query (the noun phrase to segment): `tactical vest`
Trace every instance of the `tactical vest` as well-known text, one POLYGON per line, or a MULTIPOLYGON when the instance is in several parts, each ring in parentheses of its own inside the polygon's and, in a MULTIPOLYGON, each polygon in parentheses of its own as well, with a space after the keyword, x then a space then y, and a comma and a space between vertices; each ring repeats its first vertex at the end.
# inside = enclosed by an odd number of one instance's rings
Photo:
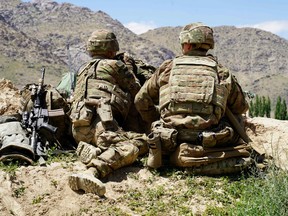
POLYGON ((77 80, 73 101, 72 109, 70 117, 74 123, 78 121, 82 122, 80 125, 83 125, 83 120, 85 121, 84 125, 89 125, 94 112, 89 107, 85 106, 84 100, 89 99, 107 99, 114 110, 117 110, 122 116, 125 119, 128 113, 131 102, 131 97, 129 93, 126 93, 120 88, 116 85, 112 84, 108 81, 97 79, 97 66, 101 60, 99 59, 94 59, 90 61, 78 75, 77 80), (85 112, 81 114, 84 108, 85 112))
POLYGON ((209 115, 214 114, 218 120, 224 115, 228 94, 228 90, 223 86, 218 83, 220 83, 217 72, 217 62, 209 57, 187 56, 181 56, 173 60, 173 64, 170 75, 169 82, 160 88, 160 98, 159 105, 160 111, 168 109, 169 115, 183 114, 194 115, 192 114, 201 115, 209 115))

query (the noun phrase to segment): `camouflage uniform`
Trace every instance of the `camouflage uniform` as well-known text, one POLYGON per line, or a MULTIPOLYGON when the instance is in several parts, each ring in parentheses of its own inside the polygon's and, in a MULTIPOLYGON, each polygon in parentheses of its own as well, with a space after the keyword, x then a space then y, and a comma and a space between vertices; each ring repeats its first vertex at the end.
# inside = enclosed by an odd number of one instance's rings
MULTIPOLYGON (((114 58, 120 60, 124 62, 128 68, 129 69, 134 73, 136 77, 139 81, 141 86, 146 82, 146 80, 150 79, 153 73, 155 72, 156 68, 151 65, 145 63, 141 60, 137 59, 137 60, 133 59, 128 53, 120 53, 114 58)), ((132 131, 142 133, 146 132, 149 128, 150 126, 146 124, 143 120, 138 111, 137 111, 134 103, 132 103, 128 114, 122 126, 125 131, 132 131)))
POLYGON ((207 50, 212 49, 214 45, 212 29, 201 23, 193 23, 184 27, 180 34, 180 38, 181 44, 192 44, 192 49, 187 53, 172 60, 167 60, 163 62, 150 79, 142 87, 136 96, 135 101, 136 107, 145 121, 152 125, 151 132, 148 137, 149 147, 149 155, 147 165, 153 168, 159 168, 162 164, 162 155, 168 155, 172 164, 182 167, 198 167, 233 157, 249 157, 249 148, 245 143, 239 150, 239 145, 232 145, 237 143, 239 137, 227 119, 224 111, 229 107, 231 111, 241 119, 241 114, 247 110, 248 106, 241 88, 236 79, 229 70, 217 62, 216 58, 211 55, 207 55, 207 50))
MULTIPOLYGON (((132 56, 125 52, 116 55, 113 59, 117 60, 121 60, 127 66, 128 70, 133 71, 134 74, 139 81, 141 86, 145 83, 145 81, 149 79, 155 71, 157 69, 153 66, 145 63, 141 60, 137 59, 135 60, 132 56)), ((121 125, 125 131, 132 131, 142 133, 146 131, 147 127, 145 123, 136 109, 133 102, 131 106, 127 115, 124 121, 121 125)), ((73 94, 70 82, 71 82, 71 73, 66 73, 62 78, 60 82, 56 88, 64 97, 70 100, 73 94)), ((76 81, 77 77, 75 72, 73 80, 76 81)), ((75 81, 75 83, 73 87, 77 86, 75 81)))
POLYGON ((105 187, 97 178, 101 178, 109 174, 114 170, 126 165, 133 163, 139 155, 148 151, 145 134, 131 132, 127 132, 122 129, 123 124, 126 122, 127 116, 136 94, 140 88, 140 83, 132 72, 123 61, 114 59, 116 53, 119 49, 118 43, 116 37, 113 33, 106 30, 100 30, 93 32, 87 43, 87 50, 93 59, 77 74, 77 82, 73 98, 70 117, 72 121, 72 132, 74 137, 78 144, 77 153, 81 161, 87 165, 88 171, 83 173, 74 174, 69 177, 69 185, 74 190, 82 189, 86 192, 91 192, 102 196, 105 192, 105 187))

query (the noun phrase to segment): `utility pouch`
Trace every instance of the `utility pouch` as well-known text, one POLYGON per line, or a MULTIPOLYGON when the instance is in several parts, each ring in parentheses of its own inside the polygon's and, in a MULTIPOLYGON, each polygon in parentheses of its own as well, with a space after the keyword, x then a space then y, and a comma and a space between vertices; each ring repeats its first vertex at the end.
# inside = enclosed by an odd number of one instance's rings
POLYGON ((161 143, 163 150, 164 155, 165 153, 174 152, 177 146, 177 134, 178 134, 177 130, 169 128, 158 128, 157 131, 160 135, 161 143))
POLYGON ((177 137, 178 133, 176 129, 171 128, 167 128, 163 127, 163 123, 159 121, 152 123, 152 132, 158 134, 159 134, 161 142, 162 150, 163 153, 165 154, 169 154, 169 152, 174 152, 177 146, 177 137))
POLYGON ((89 126, 91 123, 93 116, 93 110, 94 110, 93 106, 86 106, 84 101, 80 101, 76 103, 75 104, 72 110, 70 117, 75 127, 82 126, 89 126))
POLYGON ((217 146, 224 146, 224 145, 229 143, 231 144, 235 140, 232 140, 234 136, 234 131, 231 127, 227 126, 224 127, 224 128, 218 131, 212 131, 207 132, 205 131, 201 133, 202 144, 204 148, 207 147, 209 148, 217 146))
POLYGON ((117 129, 117 127, 114 120, 113 119, 112 108, 111 110, 110 100, 109 100, 102 98, 100 100, 99 98, 99 103, 97 107, 97 113, 99 116, 105 130, 110 130, 112 131, 117 129))

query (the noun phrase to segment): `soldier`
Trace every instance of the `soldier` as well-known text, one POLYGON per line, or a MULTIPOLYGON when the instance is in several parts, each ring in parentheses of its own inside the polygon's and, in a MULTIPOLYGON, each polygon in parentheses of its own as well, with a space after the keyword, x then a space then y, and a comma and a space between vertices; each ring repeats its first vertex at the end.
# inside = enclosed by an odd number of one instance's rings
POLYGON ((69 186, 74 190, 82 190, 100 195, 101 196, 105 194, 105 185, 97 178, 102 178, 110 173, 114 170, 134 162, 138 156, 148 152, 145 134, 126 132, 121 127, 126 121, 127 115, 136 95, 140 88, 140 83, 131 70, 120 60, 115 60, 116 53, 119 49, 118 42, 114 33, 105 29, 101 29, 93 32, 87 43, 87 51, 92 58, 77 75, 77 82, 71 107, 72 133, 78 145, 76 152, 80 159, 88 168, 85 172, 73 174, 69 177, 69 186))
POLYGON ((241 119, 242 114, 246 112, 248 106, 241 88, 236 79, 228 69, 219 64, 214 56, 206 54, 209 49, 213 49, 214 45, 213 30, 209 27, 202 23, 193 23, 185 26, 180 33, 179 37, 182 48, 183 55, 177 57, 173 60, 165 60, 148 81, 142 87, 136 96, 135 101, 136 107, 145 122, 152 124, 151 132, 148 136, 149 152, 147 166, 153 168, 158 168, 162 166, 163 161, 169 160, 172 165, 183 167, 187 167, 195 173, 212 174, 228 173, 241 170, 245 166, 250 163, 250 148, 248 144, 240 141, 239 137, 234 128, 242 129, 239 122, 234 120, 237 118, 241 119), (234 115, 228 117, 233 119, 235 125, 231 125, 231 119, 228 119, 226 114, 231 110, 234 115))

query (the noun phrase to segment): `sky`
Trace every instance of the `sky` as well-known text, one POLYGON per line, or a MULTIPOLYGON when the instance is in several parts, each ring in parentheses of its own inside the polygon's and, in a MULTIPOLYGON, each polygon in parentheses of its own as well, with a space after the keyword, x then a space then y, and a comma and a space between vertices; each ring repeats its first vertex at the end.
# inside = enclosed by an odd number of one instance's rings
POLYGON ((212 27, 220 26, 224 25, 240 27, 253 27, 268 31, 278 35, 288 40, 288 0, 207 0, 203 1, 195 0, 141 0, 143 1, 131 0, 53 0, 59 3, 67 2, 79 6, 86 7, 96 12, 100 10, 108 14, 110 17, 119 21, 125 26, 137 34, 141 34, 153 28, 172 26, 172 27, 181 26, 194 22, 202 22, 212 27))

